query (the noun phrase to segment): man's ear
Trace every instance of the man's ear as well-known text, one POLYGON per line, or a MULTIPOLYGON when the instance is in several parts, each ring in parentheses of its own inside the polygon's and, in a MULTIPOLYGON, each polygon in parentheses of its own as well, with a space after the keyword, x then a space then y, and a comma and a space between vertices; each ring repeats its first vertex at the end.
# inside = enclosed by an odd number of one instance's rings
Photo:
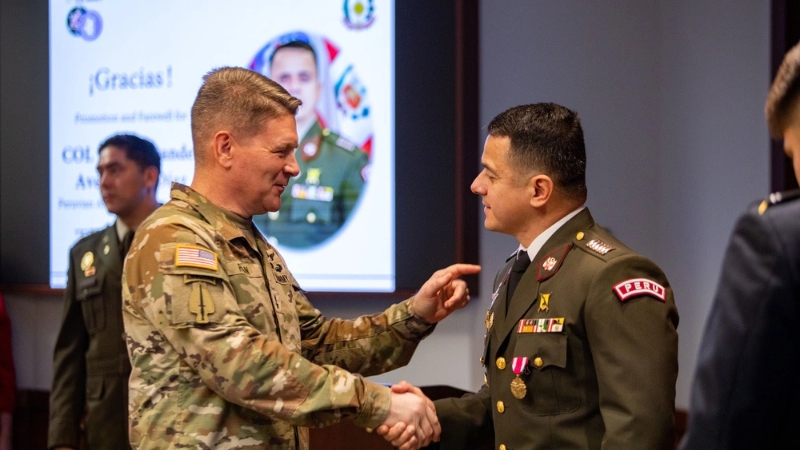
POLYGON ((528 185, 530 189, 530 204, 535 208, 540 208, 546 205, 553 193, 554 183, 550 177, 543 174, 535 175, 529 180, 528 185))
POLYGON ((149 166, 144 169, 143 173, 145 185, 148 189, 155 189, 159 178, 160 174, 159 170, 154 166, 149 166))
POLYGON ((234 139, 231 133, 223 130, 216 133, 212 140, 212 159, 221 166, 227 169, 231 168, 233 155, 234 139))

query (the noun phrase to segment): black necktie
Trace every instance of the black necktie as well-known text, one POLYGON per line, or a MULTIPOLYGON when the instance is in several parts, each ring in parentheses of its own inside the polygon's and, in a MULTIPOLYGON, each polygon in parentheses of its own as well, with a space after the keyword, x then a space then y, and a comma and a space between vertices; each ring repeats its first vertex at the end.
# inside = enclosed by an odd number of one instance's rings
POLYGON ((128 231, 125 235, 120 245, 120 257, 124 260, 130 248, 134 235, 134 231, 128 231))
POLYGON ((507 297, 507 305, 509 305, 506 310, 510 309, 510 302, 514 292, 520 280, 530 264, 530 259, 527 251, 521 249, 518 253, 509 275, 507 297))

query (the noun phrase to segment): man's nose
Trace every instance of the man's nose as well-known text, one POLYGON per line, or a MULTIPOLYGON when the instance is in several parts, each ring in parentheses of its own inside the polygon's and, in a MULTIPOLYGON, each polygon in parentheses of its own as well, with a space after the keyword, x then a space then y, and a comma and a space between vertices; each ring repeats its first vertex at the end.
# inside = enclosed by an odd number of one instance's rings
POLYGON ((296 158, 295 152, 292 152, 287 161, 286 165, 284 166, 284 170, 289 173, 291 177, 295 177, 299 174, 300 168, 299 170, 299 165, 296 158))

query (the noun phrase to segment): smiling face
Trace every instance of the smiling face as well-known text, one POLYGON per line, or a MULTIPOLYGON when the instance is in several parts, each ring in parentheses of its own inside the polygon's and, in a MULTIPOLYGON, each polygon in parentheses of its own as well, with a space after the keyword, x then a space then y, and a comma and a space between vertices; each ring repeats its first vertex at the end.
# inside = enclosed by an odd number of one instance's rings
POLYGON ((472 183, 471 190, 482 197, 485 215, 485 227, 489 230, 511 235, 516 237, 521 242, 526 239, 525 234, 529 226, 531 207, 530 199, 532 194, 528 184, 515 175, 509 162, 510 138, 489 135, 486 140, 481 161, 483 169, 472 183))
POLYGON ((100 187, 102 198, 109 212, 117 215, 124 221, 136 211, 148 198, 150 190, 154 189, 157 176, 155 178, 134 161, 128 158, 124 149, 109 144, 100 151, 97 169, 100 179, 100 187))
POLYGON ((242 197, 239 201, 247 217, 279 210, 281 205, 281 196, 290 178, 298 175, 299 167, 294 152, 298 144, 298 140, 294 116, 288 114, 268 119, 257 134, 249 138, 235 141, 236 150, 231 169, 242 197))

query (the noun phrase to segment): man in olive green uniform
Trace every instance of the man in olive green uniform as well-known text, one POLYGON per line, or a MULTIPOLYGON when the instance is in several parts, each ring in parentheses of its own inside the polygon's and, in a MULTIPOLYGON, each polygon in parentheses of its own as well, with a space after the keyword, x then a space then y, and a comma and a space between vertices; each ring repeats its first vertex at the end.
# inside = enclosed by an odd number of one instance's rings
MULTIPOLYGON (((483 198, 486 228, 516 237, 521 246, 494 278, 492 304, 485 317, 485 346, 480 362, 485 368, 485 383, 477 394, 435 402, 442 428, 441 449, 495 448, 502 450, 579 449, 633 449, 666 450, 673 448, 675 382, 677 377, 677 313, 671 289, 663 272, 652 262, 631 250, 594 222, 586 206, 585 153, 582 129, 577 114, 563 107, 551 103, 518 106, 499 115, 490 123, 482 161, 484 168, 473 183, 472 190, 483 198)), ((406 391, 408 386, 397 386, 396 393, 406 391)))
POLYGON ((270 241, 286 247, 303 248, 313 246, 325 241, 340 229, 355 208, 365 183, 368 157, 365 152, 349 141, 321 125, 314 108, 320 96, 321 86, 318 79, 316 54, 309 43, 295 40, 281 45, 275 50, 270 60, 270 76, 294 96, 303 102, 296 115, 298 135, 303 136, 296 151, 296 156, 300 170, 299 175, 290 181, 280 209, 254 220, 270 241))
POLYGON ((133 135, 115 135, 100 145, 98 169, 102 197, 108 211, 117 215, 116 224, 82 238, 71 248, 63 318, 54 353, 54 373, 50 401, 49 448, 79 448, 81 440, 81 421, 85 425, 84 449, 128 449, 127 420, 127 394, 130 369, 123 333, 121 306, 121 278, 126 245, 130 245, 132 234, 143 219, 158 207, 155 194, 160 168, 160 157, 152 143, 133 135))
POLYGON ((252 216, 280 209, 281 194, 298 170, 294 151, 298 141, 293 114, 300 102, 267 77, 242 68, 220 68, 207 75, 192 108, 192 129, 196 166, 192 186, 173 185, 171 200, 143 223, 133 243, 123 274, 123 318, 133 370, 130 383, 130 443, 137 449, 198 448, 308 449, 308 426, 324 426, 346 418, 365 428, 401 422, 414 424, 413 449, 438 439, 439 429, 432 403, 414 393, 392 394, 388 388, 365 380, 362 375, 377 374, 406 364, 420 340, 432 331, 433 324, 469 301, 466 285, 458 276, 479 271, 477 266, 455 265, 436 273, 413 298, 388 308, 385 312, 352 320, 326 319, 307 300, 283 258, 254 227, 252 216))

